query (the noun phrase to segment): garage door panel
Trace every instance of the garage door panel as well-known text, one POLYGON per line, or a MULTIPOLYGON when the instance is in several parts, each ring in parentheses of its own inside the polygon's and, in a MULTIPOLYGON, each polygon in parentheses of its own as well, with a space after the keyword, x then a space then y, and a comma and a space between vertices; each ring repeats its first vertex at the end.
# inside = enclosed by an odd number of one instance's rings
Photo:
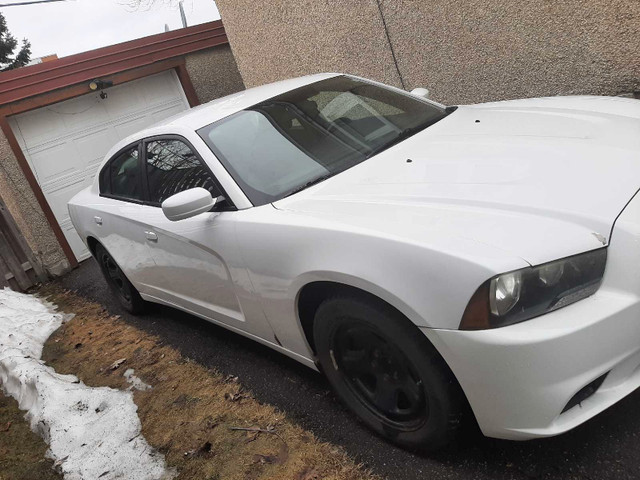
POLYGON ((123 138, 132 134, 148 126, 153 123, 150 117, 142 116, 144 117, 131 118, 126 121, 115 126, 116 131, 119 137, 123 138))
POLYGON ((135 86, 125 89, 120 89, 108 92, 108 96, 104 103, 107 116, 111 119, 116 119, 126 115, 131 115, 136 113, 151 106, 145 99, 139 87, 135 86))
POLYGON ((67 184, 59 184, 49 188, 43 191, 55 216, 59 223, 63 222, 69 218, 67 206, 68 201, 78 192, 82 189, 85 183, 85 175, 76 175, 66 180, 67 184))
POLYGON ((140 94, 147 104, 152 105, 157 104, 160 99, 171 98, 178 98, 182 96, 182 91, 180 85, 168 76, 153 76, 155 77, 150 77, 143 87, 141 84, 140 94))
POLYGON ((47 142, 50 138, 54 138, 63 134, 66 128, 64 122, 57 122, 55 114, 45 109, 41 109, 23 114, 15 119, 18 128, 18 132, 23 144, 23 148, 33 148, 39 145, 47 142))
MULTIPOLYGON (((78 130, 94 128, 102 124, 101 120, 105 118, 106 110, 104 107, 103 100, 99 98, 98 94, 94 93, 87 96, 87 98, 83 98, 82 102, 78 102, 73 107, 65 108, 54 106, 50 108, 56 112, 55 119, 61 119, 65 126, 63 134, 67 132, 74 132, 78 130)), ((54 141, 58 137, 53 136, 50 140, 54 141)))
POLYGON ((187 109, 188 105, 175 72, 169 71, 107 89, 107 99, 99 99, 99 93, 93 93, 19 115, 9 119, 10 124, 56 219, 78 260, 88 257, 87 250, 73 229, 68 215, 67 202, 79 191, 91 184, 99 166, 109 149, 121 139, 168 117, 187 109))
POLYGON ((118 118, 129 113, 134 113, 146 109, 154 109, 154 107, 165 104, 168 99, 173 101, 180 98, 181 92, 174 80, 169 75, 162 75, 146 78, 143 83, 135 83, 127 88, 118 88, 110 89, 108 93, 108 101, 103 103, 110 118, 118 118))
POLYGON ((75 144, 79 157, 85 161, 82 163, 88 163, 100 162, 104 157, 112 146, 119 140, 117 133, 112 127, 108 126, 98 130, 85 133, 74 138, 73 143, 75 144))
POLYGON ((174 115, 178 114, 183 111, 181 104, 174 104, 170 105, 164 109, 156 112, 152 116, 153 120, 152 123, 156 123, 161 121, 174 115))
POLYGON ((38 181, 43 189, 49 184, 74 173, 84 165, 73 143, 71 142, 66 142, 61 144, 30 152, 31 161, 32 167, 35 171, 36 177, 38 181))
POLYGON ((78 176, 82 179, 89 173, 92 177, 107 152, 118 140, 118 136, 113 128, 109 127, 94 133, 84 133, 74 138, 69 139, 63 143, 57 145, 41 147, 30 150, 31 165, 37 179, 43 189, 48 191, 57 189, 56 185, 63 185, 76 180, 72 177, 78 176))

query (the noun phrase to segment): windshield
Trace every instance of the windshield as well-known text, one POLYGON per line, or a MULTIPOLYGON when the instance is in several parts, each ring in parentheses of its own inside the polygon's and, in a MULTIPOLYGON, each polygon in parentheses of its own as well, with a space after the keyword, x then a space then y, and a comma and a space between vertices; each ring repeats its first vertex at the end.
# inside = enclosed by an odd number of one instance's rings
POLYGON ((262 205, 277 200, 301 190, 314 183, 346 170, 446 116, 445 110, 407 94, 345 76, 338 76, 302 87, 262 102, 198 130, 200 135, 254 205, 262 205))

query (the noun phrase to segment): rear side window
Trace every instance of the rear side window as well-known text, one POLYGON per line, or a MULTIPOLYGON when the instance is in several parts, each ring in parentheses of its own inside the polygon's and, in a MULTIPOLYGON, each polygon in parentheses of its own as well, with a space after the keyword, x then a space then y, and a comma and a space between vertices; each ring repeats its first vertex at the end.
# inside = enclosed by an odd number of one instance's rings
POLYGON ((188 145, 179 140, 152 140, 146 144, 146 168, 150 203, 159 204, 172 195, 196 187, 202 187, 209 191, 214 198, 219 197, 221 193, 209 171, 188 145))
POLYGON ((137 146, 129 149, 123 152, 112 160, 109 164, 110 190, 110 194, 125 199, 142 200, 143 196, 139 164, 138 163, 139 155, 137 146))

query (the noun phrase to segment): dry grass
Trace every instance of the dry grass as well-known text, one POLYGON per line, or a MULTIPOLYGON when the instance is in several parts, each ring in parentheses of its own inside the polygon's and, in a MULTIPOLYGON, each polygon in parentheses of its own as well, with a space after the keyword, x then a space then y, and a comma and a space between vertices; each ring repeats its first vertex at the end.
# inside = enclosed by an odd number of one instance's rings
POLYGON ((15 400, 0 393, 0 480, 59 480, 63 478, 53 470, 53 461, 45 458, 47 446, 41 438, 30 430, 29 425, 24 418, 24 412, 20 411, 15 400))
POLYGON ((313 435, 287 420, 284 414, 269 405, 261 404, 233 378, 227 378, 183 357, 175 350, 161 344, 158 338, 145 333, 108 314, 102 306, 50 285, 41 290, 40 294, 57 304, 61 311, 77 314, 74 319, 62 327, 47 342, 43 358, 60 373, 73 373, 88 385, 125 389, 130 386, 122 375, 127 368, 134 368, 135 375, 154 388, 148 391, 135 391, 134 397, 143 427, 142 433, 150 444, 164 453, 168 464, 178 470, 180 479, 235 479, 360 480, 377 478, 351 460, 340 448, 318 441, 313 435), (124 364, 113 370, 109 367, 118 360, 125 358, 124 364), (235 430, 231 427, 245 428, 250 430, 235 430))

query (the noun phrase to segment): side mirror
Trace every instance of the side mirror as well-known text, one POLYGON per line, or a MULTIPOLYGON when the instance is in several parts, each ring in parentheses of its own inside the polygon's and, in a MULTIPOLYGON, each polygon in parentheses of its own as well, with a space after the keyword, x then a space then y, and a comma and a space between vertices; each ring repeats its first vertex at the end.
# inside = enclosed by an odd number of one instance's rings
POLYGON ((212 196, 209 191, 201 187, 196 187, 178 193, 168 198, 162 202, 162 209, 165 216, 171 221, 177 221, 193 217, 202 213, 209 211, 215 205, 216 201, 212 196))
POLYGON ((416 88, 409 92, 413 95, 427 99, 429 98, 429 94, 430 94, 429 90, 425 88, 416 88))

